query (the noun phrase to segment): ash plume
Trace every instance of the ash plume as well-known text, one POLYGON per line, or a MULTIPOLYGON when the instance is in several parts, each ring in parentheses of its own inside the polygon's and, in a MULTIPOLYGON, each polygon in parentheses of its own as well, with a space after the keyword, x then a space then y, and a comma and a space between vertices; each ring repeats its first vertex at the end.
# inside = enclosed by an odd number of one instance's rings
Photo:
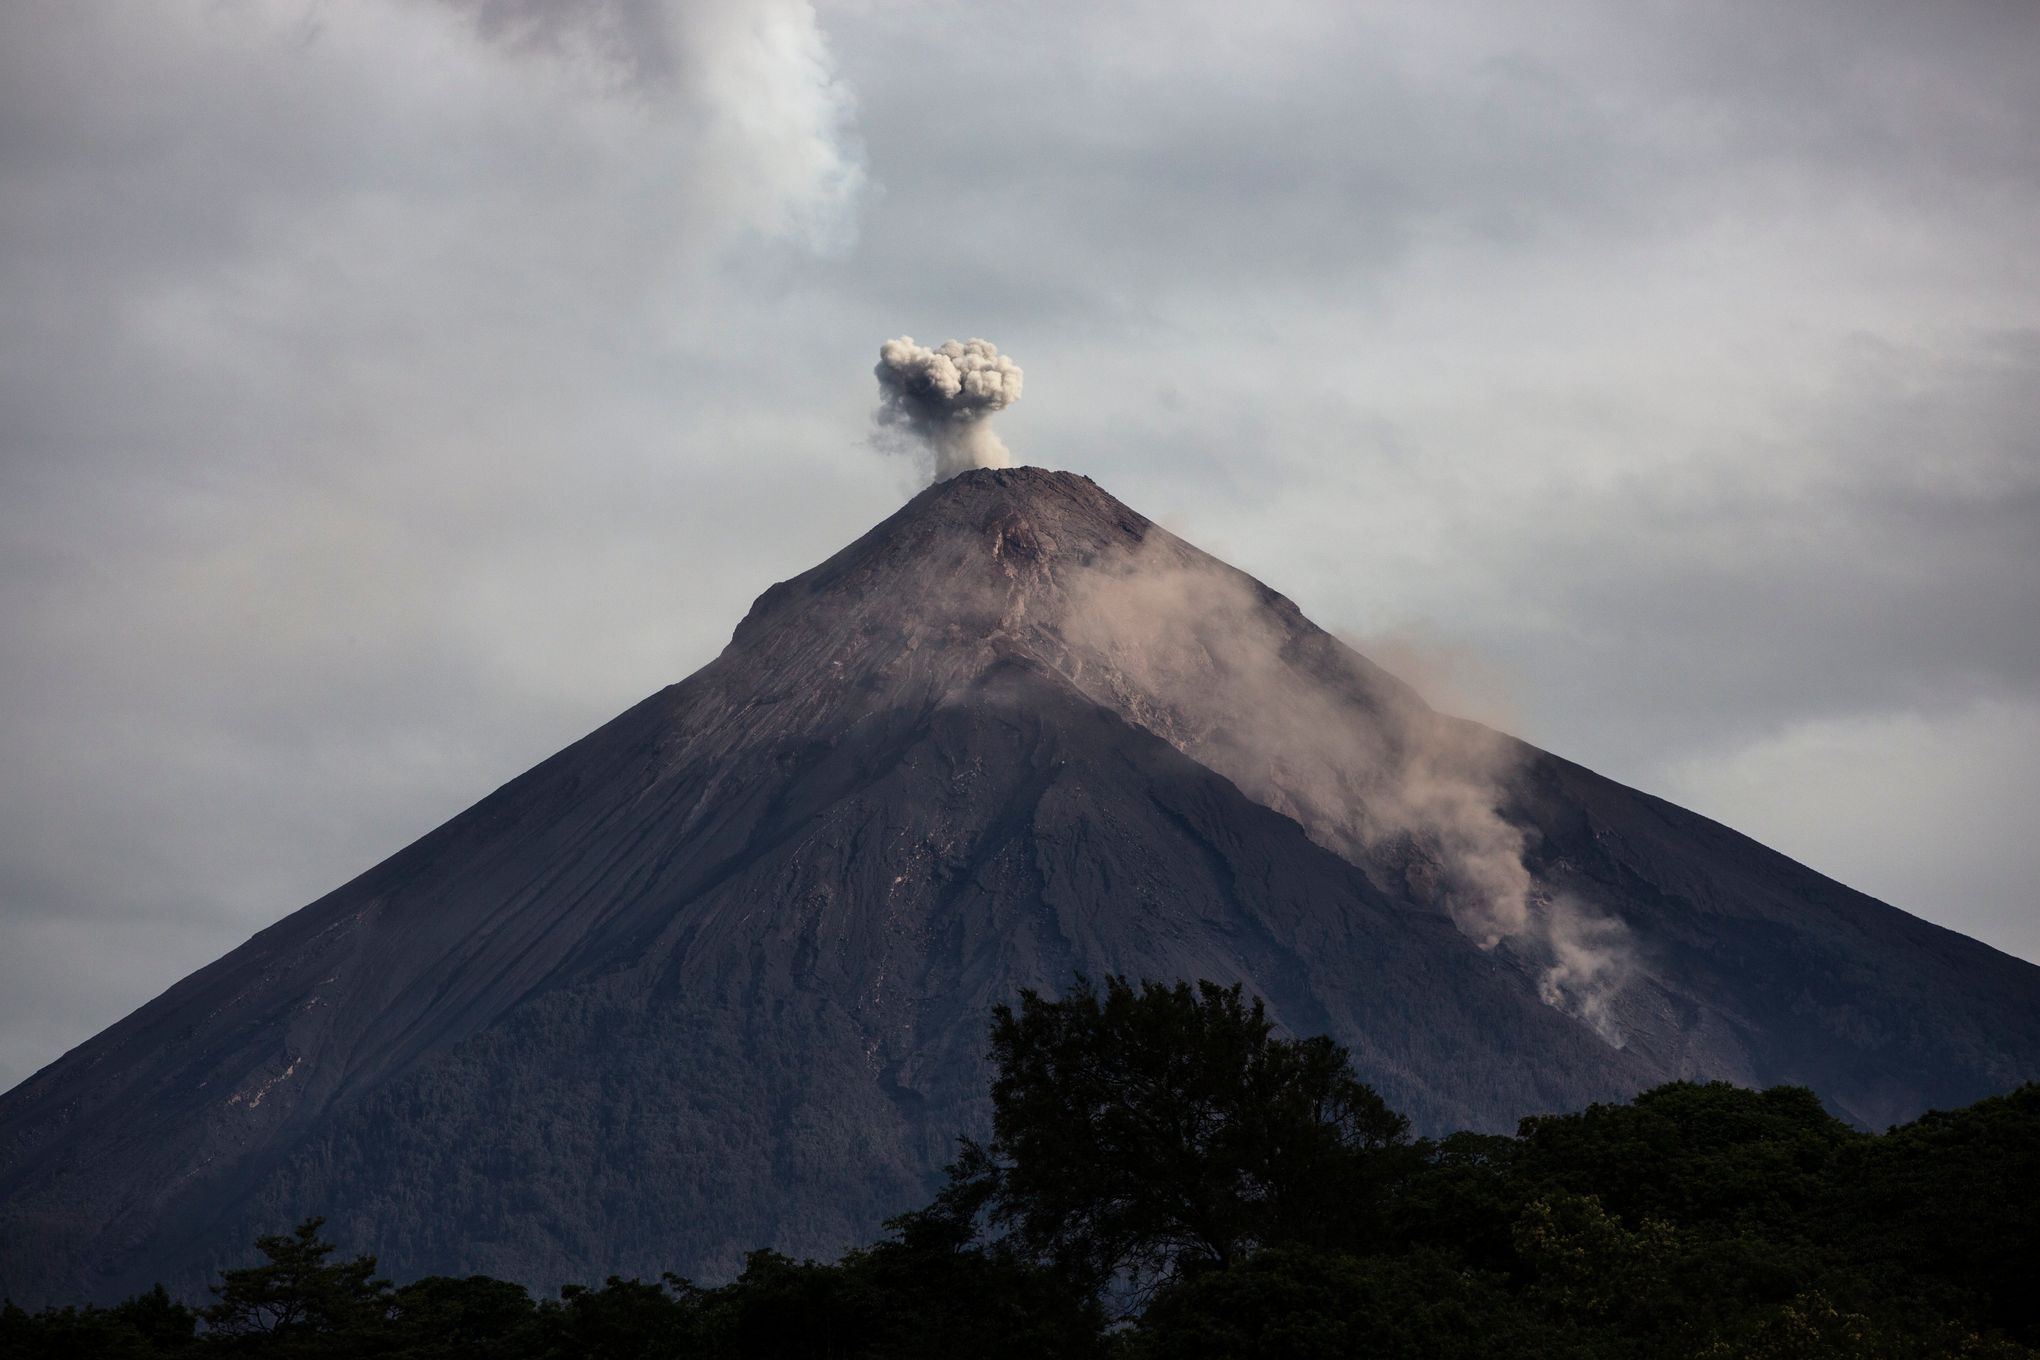
POLYGON ((936 347, 920 346, 908 335, 884 342, 875 371, 882 398, 875 418, 882 430, 893 432, 931 455, 933 480, 941 481, 973 468, 1003 468, 1011 465, 1011 453, 987 424, 989 417, 1020 399, 1023 371, 991 342, 976 338, 965 341, 949 340, 936 347))
POLYGON ((1159 736, 1230 779, 1253 799, 1296 820, 1314 841, 1373 872, 1397 874, 1419 900, 1437 905, 1483 951, 1505 946, 1534 970, 1541 1000, 1591 1026, 1612 1047, 1624 1046, 1614 1002, 1635 974, 1635 959, 1623 924, 1537 881, 1525 862, 1526 834, 1501 811, 1525 748, 1491 729, 1437 712, 1354 669, 1364 663, 1336 644, 1321 648, 1288 627, 1246 579, 1227 569, 1170 558, 1165 549, 1117 569, 1093 570, 1072 584, 1062 631, 1077 682, 1100 687, 1159 736))

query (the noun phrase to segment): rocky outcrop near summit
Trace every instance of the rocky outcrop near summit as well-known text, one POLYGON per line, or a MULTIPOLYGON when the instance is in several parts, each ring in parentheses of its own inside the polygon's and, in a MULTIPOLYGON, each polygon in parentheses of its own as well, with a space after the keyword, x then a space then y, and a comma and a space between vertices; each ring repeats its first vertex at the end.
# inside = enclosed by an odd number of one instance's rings
POLYGON ((381 865, 276 924, 0 1098, 0 1291, 24 1302, 117 1296, 159 1280, 190 1290, 253 1237, 313 1214, 396 1277, 482 1271, 535 1284, 672 1270, 714 1279, 755 1245, 829 1256, 925 1196, 957 1133, 982 1128, 986 1012, 1024 986, 1054 990, 1076 972, 1242 981, 1290 1030, 1335 1034, 1385 1096, 1427 1128, 1494 1127, 1683 1076, 1807 1084, 1858 1123, 1878 1125, 2040 1076, 2040 970, 1857 894, 1702 818, 1428 707, 1409 689, 1317 629, 1281 596, 1161 530, 1081 477, 1019 468, 970 472, 933 487, 837 556, 762 596, 719 659, 554 756, 381 865))

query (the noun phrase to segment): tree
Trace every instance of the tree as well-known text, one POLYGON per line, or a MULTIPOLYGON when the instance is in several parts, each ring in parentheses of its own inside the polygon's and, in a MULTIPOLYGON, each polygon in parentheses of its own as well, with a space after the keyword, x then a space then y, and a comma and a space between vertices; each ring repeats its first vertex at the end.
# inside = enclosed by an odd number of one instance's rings
POLYGON ((1512 1360, 1579 1359, 1578 1337, 1569 1326, 1544 1319, 1509 1292, 1506 1277, 1466 1269, 1447 1254, 1425 1250, 1363 1258, 1308 1249, 1279 1247, 1260 1252, 1231 1270, 1202 1272, 1161 1293, 1127 1336, 1127 1360, 1340 1360, 1363 1355, 1372 1360, 1471 1360, 1506 1355, 1512 1360))
POLYGON ((172 1299, 163 1285, 159 1282, 147 1292, 133 1296, 110 1310, 110 1315, 123 1323, 152 1348, 158 1351, 171 1351, 192 1344, 195 1338, 198 1315, 183 1303, 172 1299))
POLYGON ((562 1288, 560 1301, 541 1310, 541 1328, 551 1343, 542 1354, 622 1360, 652 1360, 656 1357, 689 1356, 703 1353, 699 1310, 702 1294, 685 1280, 669 1274, 656 1282, 610 1276, 599 1290, 571 1284, 562 1288))
POLYGON ((1020 1246, 1096 1291, 1117 1279, 1143 1289, 1191 1270, 1226 1267, 1259 1244, 1318 1241, 1365 1212, 1380 1153, 1405 1144, 1408 1124, 1354 1076, 1346 1051, 1328 1038, 1277 1038, 1260 1000, 1244 1000, 1239 986, 1140 983, 1108 976, 1102 991, 1083 979, 1059 1001, 1025 990, 1019 1009, 997 1007, 992 1028, 994 1138, 987 1148, 965 1141, 948 1194, 967 1202, 974 1194, 1020 1246))
POLYGON ((396 1356, 454 1360, 494 1360, 535 1351, 533 1335, 539 1310, 524 1286, 478 1275, 460 1279, 433 1275, 397 1288, 390 1305, 396 1356))
POLYGON ((1823 1229, 1882 1291, 1932 1292, 1942 1310, 1970 1315, 2031 1348, 2040 1344, 2040 1154, 2040 1083, 2029 1084, 1958 1110, 1930 1112, 1877 1138, 1859 1140, 1832 1175, 1831 1219, 1823 1229))
MULTIPOLYGON (((267 1259, 262 1265, 222 1272, 222 1282, 211 1289, 218 1300, 202 1312, 211 1333, 223 1338, 264 1338, 295 1341, 290 1350, 307 1354, 339 1353, 360 1354, 385 1321, 391 1304, 390 1281, 374 1278, 377 1264, 375 1257, 361 1254, 349 1261, 328 1263, 336 1247, 317 1236, 325 1220, 312 1217, 289 1234, 258 1237, 257 1246, 267 1259)), ((279 1353, 276 1347, 263 1347, 265 1354, 279 1353)))

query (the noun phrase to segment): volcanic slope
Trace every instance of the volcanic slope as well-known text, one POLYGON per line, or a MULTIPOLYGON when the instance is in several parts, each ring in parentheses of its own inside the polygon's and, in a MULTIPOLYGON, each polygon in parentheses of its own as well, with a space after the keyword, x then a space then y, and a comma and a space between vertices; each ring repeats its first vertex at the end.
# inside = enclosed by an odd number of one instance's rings
POLYGON ((1494 1127, 1683 1076, 1807 1084, 1856 1121, 1878 1124, 2040 1076, 2040 970, 1859 895, 1704 819, 1425 706, 1409 689, 1312 626, 1286 599, 1168 534, 1079 476, 1018 468, 970 472, 933 487, 825 564, 762 595, 717 661, 625 713, 359 878, 288 917, 0 1097, 0 1292, 25 1302, 119 1296, 159 1279, 190 1292, 253 1237, 313 1214, 396 1277, 481 1271, 538 1285, 673 1270, 712 1280, 757 1245, 830 1256, 926 1195, 959 1130, 982 1131, 986 1011, 1025 986, 1055 991, 1077 972, 1244 982, 1288 1029, 1337 1035, 1367 1080, 1425 1128, 1494 1127))

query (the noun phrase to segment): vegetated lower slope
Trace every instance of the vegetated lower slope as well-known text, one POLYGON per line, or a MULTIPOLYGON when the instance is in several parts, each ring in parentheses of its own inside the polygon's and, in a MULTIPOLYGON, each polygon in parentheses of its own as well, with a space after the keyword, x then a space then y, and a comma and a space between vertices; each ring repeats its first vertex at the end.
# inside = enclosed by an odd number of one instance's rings
POLYGON ((997 1010, 991 1023, 993 1138, 966 1150, 933 1201, 895 1219, 881 1239, 827 1264, 756 1251, 733 1281, 706 1289, 669 1276, 539 1292, 489 1276, 433 1277, 392 1288, 373 1258, 335 1252, 336 1233, 316 1219, 262 1239, 195 1310, 158 1287, 110 1309, 0 1309, 0 1357, 64 1360, 76 1355, 652 1356, 726 1360, 987 1360, 1451 1358, 1878 1357, 1882 1360, 2032 1360, 2040 1337, 2040 1084, 1875 1135, 1849 1128, 1803 1088, 1673 1083, 1623 1102, 1524 1121, 1517 1134, 1416 1139, 1328 1039, 1276 1036, 1260 1002, 1208 982, 1167 986, 1113 978, 997 1010))
POLYGON ((1401 685, 1313 628, 1287 601, 1151 525, 1082 478, 1027 469, 969 474, 933 488, 818 569, 766 592, 716 663, 636 707, 343 888, 276 925, 0 1098, 0 1290, 19 1298, 116 1297, 159 1278, 192 1286, 256 1232, 318 1213, 400 1275, 481 1270, 538 1284, 668 1268, 714 1277, 755 1244, 830 1255, 924 1195, 958 1131, 982 1121, 981 1014, 1017 989, 1107 972, 1244 981, 1286 1026, 1349 1043, 1361 1074, 1427 1128, 1504 1126, 1523 1111, 1571 1108, 1682 1075, 1807 1082, 1835 1107, 1869 1123, 2005 1088, 2040 1069, 2040 971, 1856 895, 1716 826, 1538 753, 1468 766, 1454 741, 1446 792, 1503 807, 1540 888, 1621 927, 1626 961, 1593 1025, 1575 996, 1544 1004, 1545 939, 1532 932, 1483 950, 1468 936, 1455 827, 1430 825, 1396 782, 1445 725, 1401 685), (1282 743, 1300 724, 1333 762, 1282 743))

